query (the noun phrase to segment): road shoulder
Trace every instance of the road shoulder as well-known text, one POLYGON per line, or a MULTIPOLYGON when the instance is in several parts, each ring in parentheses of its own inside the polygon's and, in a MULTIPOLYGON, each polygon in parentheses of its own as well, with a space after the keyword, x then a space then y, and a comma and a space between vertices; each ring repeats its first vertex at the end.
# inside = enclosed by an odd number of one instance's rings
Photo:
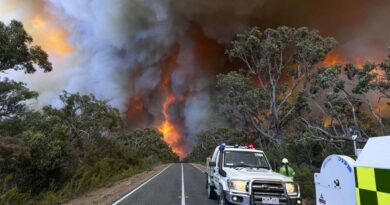
POLYGON ((77 198, 71 200, 62 205, 109 205, 111 204, 137 187, 170 165, 171 164, 163 164, 165 165, 160 165, 153 168, 153 170, 140 173, 128 178, 121 180, 110 185, 87 193, 77 198))
POLYGON ((198 169, 200 171, 204 173, 205 173, 206 169, 206 166, 202 164, 198 163, 191 163, 191 165, 198 169))

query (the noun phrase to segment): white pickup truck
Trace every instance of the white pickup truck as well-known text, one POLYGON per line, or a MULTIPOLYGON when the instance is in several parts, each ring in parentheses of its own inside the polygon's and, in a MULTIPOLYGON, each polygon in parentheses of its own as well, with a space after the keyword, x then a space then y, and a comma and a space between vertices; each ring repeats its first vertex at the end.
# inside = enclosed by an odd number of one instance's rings
POLYGON ((277 173, 273 172, 266 156, 263 151, 254 149, 253 146, 245 147, 236 145, 234 146, 227 146, 223 143, 216 148, 211 158, 207 159, 207 183, 208 197, 211 199, 218 199, 220 205, 238 204, 243 205, 272 205, 270 204, 296 205, 303 204, 300 195, 299 185, 289 178, 277 173))

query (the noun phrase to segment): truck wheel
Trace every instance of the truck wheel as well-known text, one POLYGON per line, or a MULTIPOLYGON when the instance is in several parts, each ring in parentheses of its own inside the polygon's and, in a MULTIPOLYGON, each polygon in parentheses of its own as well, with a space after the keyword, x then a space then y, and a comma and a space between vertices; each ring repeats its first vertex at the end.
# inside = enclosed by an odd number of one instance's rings
POLYGON ((217 197, 215 190, 215 187, 209 184, 207 186, 208 198, 211 199, 216 199, 217 197))
POLYGON ((206 173, 206 182, 205 186, 206 184, 205 188, 208 189, 209 183, 209 177, 206 173))
POLYGON ((220 196, 219 195, 219 200, 218 204, 221 205, 231 205, 231 204, 226 198, 225 193, 223 190, 220 196))

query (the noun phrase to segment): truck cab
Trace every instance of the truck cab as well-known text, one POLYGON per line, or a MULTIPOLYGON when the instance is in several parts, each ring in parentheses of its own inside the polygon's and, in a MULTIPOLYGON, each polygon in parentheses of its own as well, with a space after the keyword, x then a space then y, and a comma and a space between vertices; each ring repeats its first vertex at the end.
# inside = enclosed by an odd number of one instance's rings
POLYGON ((273 171, 264 152, 253 148, 253 146, 228 146, 223 144, 216 147, 211 158, 207 158, 207 185, 208 197, 211 199, 218 199, 220 205, 238 204, 245 205, 279 204, 292 205, 301 204, 299 185, 290 178, 274 172, 273 171))

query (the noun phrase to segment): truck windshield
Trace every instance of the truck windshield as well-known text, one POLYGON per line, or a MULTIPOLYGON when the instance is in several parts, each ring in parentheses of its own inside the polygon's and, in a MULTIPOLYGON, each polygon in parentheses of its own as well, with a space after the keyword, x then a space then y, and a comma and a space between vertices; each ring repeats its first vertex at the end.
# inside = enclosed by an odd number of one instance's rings
POLYGON ((257 152, 236 151, 225 151, 224 156, 224 166, 227 167, 244 167, 259 168, 270 169, 269 165, 263 153, 257 152))

